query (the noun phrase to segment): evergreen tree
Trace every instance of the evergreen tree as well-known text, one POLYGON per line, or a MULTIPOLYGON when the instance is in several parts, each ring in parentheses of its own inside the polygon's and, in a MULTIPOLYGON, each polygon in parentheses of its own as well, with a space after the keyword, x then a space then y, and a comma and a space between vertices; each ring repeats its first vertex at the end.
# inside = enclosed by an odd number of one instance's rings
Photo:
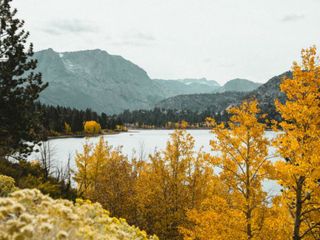
POLYGON ((27 45, 27 39, 29 35, 23 28, 25 22, 16 18, 17 9, 12 10, 10 4, 11 0, 0 0, 0 119, 1 123, 0 128, 0 156, 12 154, 16 152, 20 152, 22 156, 31 152, 34 144, 39 139, 41 127, 39 123, 39 116, 33 102, 39 97, 39 93, 48 85, 42 83, 41 74, 33 71, 37 65, 37 61, 31 58, 33 55, 33 44, 27 45))

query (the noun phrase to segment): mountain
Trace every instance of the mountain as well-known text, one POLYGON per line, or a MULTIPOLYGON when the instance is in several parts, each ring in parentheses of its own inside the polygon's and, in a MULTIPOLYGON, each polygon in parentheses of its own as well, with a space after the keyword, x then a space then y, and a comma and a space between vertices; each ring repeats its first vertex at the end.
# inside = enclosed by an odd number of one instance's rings
POLYGON ((183 79, 175 80, 181 82, 189 86, 201 86, 201 87, 205 86, 215 88, 219 88, 220 86, 220 84, 214 80, 208 80, 205 78, 196 79, 192 79, 186 78, 188 79, 183 79))
POLYGON ((212 92, 220 86, 217 82, 208 80, 204 78, 200 79, 164 80, 157 79, 152 80, 143 69, 120 56, 110 54, 104 51, 98 49, 73 52, 56 52, 52 49, 48 49, 35 53, 35 57, 38 61, 37 71, 41 72, 43 77, 43 81, 49 83, 49 87, 42 92, 40 96, 40 101, 45 104, 54 105, 58 105, 83 109, 90 108, 98 112, 105 112, 109 114, 119 113, 125 110, 146 109, 152 108, 158 102, 166 98, 182 94, 203 93, 212 92))
POLYGON ((119 113, 126 109, 147 109, 153 106, 154 104, 167 96, 149 77, 145 71, 138 66, 120 56, 110 55, 106 51, 98 50, 92 50, 73 52, 58 53, 51 49, 48 49, 35 53, 35 57, 38 61, 38 66, 37 70, 42 72, 44 82, 49 82, 49 86, 40 96, 40 101, 46 104, 59 105, 81 109, 91 108, 98 112, 115 113, 119 113))
POLYGON ((261 108, 263 112, 275 112, 274 100, 279 99, 282 103, 285 102, 285 96, 280 90, 280 85, 283 79, 286 78, 292 78, 292 73, 290 70, 279 75, 272 78, 255 90, 252 91, 245 96, 244 99, 252 99, 254 98, 258 100, 260 108, 261 108))
POLYGON ((159 88, 161 88, 165 94, 169 97, 184 94, 206 93, 211 93, 217 90, 220 86, 216 81, 212 80, 207 80, 206 78, 203 78, 199 79, 187 79, 171 80, 155 79, 153 80, 159 88))
POLYGON ((161 108, 167 109, 186 110, 191 110, 195 112, 202 112, 206 110, 211 110, 216 112, 220 112, 226 109, 228 106, 236 104, 246 95, 242 92, 223 92, 225 93, 201 94, 181 95, 173 97, 163 100, 156 104, 156 107, 161 108))
POLYGON ((245 79, 239 79, 239 78, 231 80, 222 86, 217 82, 213 80, 208 80, 205 78, 201 78, 199 79, 182 79, 172 80, 154 79, 159 88, 160 88, 166 93, 167 97, 171 97, 179 95, 193 94, 210 93, 226 92, 230 91, 237 92, 249 92, 257 88, 262 84, 245 79))
POLYGON ((218 92, 237 91, 235 92, 249 92, 254 90, 263 84, 258 83, 245 79, 241 79, 237 78, 229 81, 222 86, 222 87, 218 89, 218 92))
MULTIPOLYGON (((209 94, 200 94, 182 95, 173 97, 163 100, 156 104, 156 107, 168 109, 175 109, 180 110, 187 109, 197 111, 203 111, 208 109, 213 110, 217 112, 221 112, 227 108, 231 105, 238 105, 244 100, 256 98, 258 101, 261 108, 263 112, 274 114, 275 110, 274 102, 276 98, 283 102, 285 101, 285 97, 283 93, 281 93, 279 88, 281 81, 284 77, 290 78, 292 77, 292 73, 288 71, 278 76, 272 78, 264 84, 260 86, 252 91, 248 92, 224 92, 209 94)), ((247 83, 249 80, 242 81, 238 81, 232 80, 230 84, 226 83, 223 87, 227 86, 228 90, 230 85, 237 86, 239 82, 243 82, 247 83)), ((253 86, 250 81, 249 85, 253 86)), ((234 87, 231 89, 235 89, 234 87)))

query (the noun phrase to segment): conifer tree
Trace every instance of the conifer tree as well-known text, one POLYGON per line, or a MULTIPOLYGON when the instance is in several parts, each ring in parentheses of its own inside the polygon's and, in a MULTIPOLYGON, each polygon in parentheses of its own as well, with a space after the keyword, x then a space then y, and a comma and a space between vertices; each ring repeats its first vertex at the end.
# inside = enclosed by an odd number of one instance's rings
POLYGON ((34 144, 40 137, 39 131, 41 127, 39 123, 39 115, 35 108, 34 103, 38 98, 40 93, 47 85, 42 83, 41 74, 33 72, 37 65, 37 61, 31 58, 33 55, 33 45, 26 46, 29 33, 24 30, 24 22, 16 17, 17 9, 12 10, 10 4, 12 0, 0 0, 0 123, 0 157, 18 152, 23 156, 31 152, 34 144))

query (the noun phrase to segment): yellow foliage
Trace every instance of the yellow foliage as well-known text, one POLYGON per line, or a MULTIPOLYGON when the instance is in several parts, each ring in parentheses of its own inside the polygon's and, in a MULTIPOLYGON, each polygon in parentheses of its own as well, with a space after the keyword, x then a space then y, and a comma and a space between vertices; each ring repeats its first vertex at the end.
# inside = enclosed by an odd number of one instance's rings
POLYGON ((116 125, 116 130, 118 131, 127 132, 128 130, 128 128, 126 126, 122 125, 116 125))
POLYGON ((88 134, 97 134, 101 132, 101 128, 100 124, 95 121, 86 121, 84 124, 84 132, 88 134))
POLYGON ((91 200, 100 202, 103 206, 105 208, 109 210, 113 216, 125 217, 129 220, 134 217, 130 214, 132 205, 131 200, 133 180, 131 177, 131 166, 129 163, 127 158, 121 153, 121 149, 114 149, 107 144, 102 137, 101 137, 98 143, 95 147, 87 143, 83 145, 83 153, 77 153, 76 158, 76 163, 78 170, 75 176, 75 179, 77 183, 78 189, 82 196, 91 200))
POLYGON ((184 130, 177 130, 172 134, 165 151, 157 151, 151 156, 149 162, 133 159, 131 163, 128 161, 127 157, 122 154, 120 149, 115 149, 109 146, 101 138, 95 147, 87 143, 83 146, 83 153, 77 153, 76 160, 78 171, 75 176, 79 191, 83 197, 99 202, 114 216, 125 217, 129 223, 137 225, 151 233, 155 233, 164 239, 181 239, 181 235, 178 230, 180 226, 187 224, 186 213, 188 209, 196 208, 212 191, 214 184, 210 184, 213 180, 213 170, 207 163, 208 155, 202 152, 194 153, 194 138, 184 130))
POLYGON ((221 197, 217 194, 209 198, 202 202, 199 210, 193 209, 187 213, 188 219, 193 223, 192 227, 188 228, 182 228, 181 231, 184 235, 185 240, 201 239, 205 240, 216 240, 239 239, 246 239, 243 233, 242 228, 245 224, 242 217, 238 216, 240 212, 236 209, 231 208, 230 205, 225 198, 221 197))
POLYGON ((0 197, 2 196, 6 196, 10 193, 16 190, 15 184, 15 180, 12 178, 8 176, 2 175, 0 175, 0 197))
POLYGON ((272 205, 268 212, 266 213, 265 217, 264 226, 262 230, 261 235, 263 240, 283 240, 292 239, 291 229, 292 227, 292 218, 290 217, 290 213, 287 208, 286 203, 282 201, 282 197, 281 196, 277 196, 272 199, 272 205))
POLYGON ((188 126, 188 122, 184 120, 183 119, 180 123, 180 128, 182 129, 186 129, 188 126))
POLYGON ((203 203, 199 211, 192 211, 188 213, 189 218, 195 225, 189 229, 182 229, 185 235, 185 239, 209 239, 227 239, 263 239, 262 232, 264 225, 264 217, 268 210, 266 202, 267 198, 267 194, 262 190, 262 183, 268 176, 271 177, 274 171, 271 163, 268 159, 268 140, 264 137, 265 125, 258 121, 257 116, 260 111, 255 100, 249 102, 243 102, 240 106, 229 109, 229 112, 232 116, 226 127, 224 123, 217 125, 213 119, 208 119, 208 121, 213 128, 212 131, 216 136, 216 140, 211 141, 212 150, 219 152, 218 156, 212 156, 210 160, 213 166, 221 168, 219 179, 224 186, 227 192, 222 191, 203 203))
MULTIPOLYGON (((189 125, 187 121, 183 120, 174 124, 175 129, 186 129, 188 126, 189 125)), ((173 124, 169 122, 168 125, 169 123, 171 124, 167 126, 173 125, 173 124)))
POLYGON ((92 155, 91 153, 92 149, 92 145, 87 142, 83 145, 83 152, 81 153, 76 152, 76 156, 75 160, 77 168, 78 171, 76 173, 74 179, 77 183, 79 195, 82 196, 88 193, 92 187, 92 175, 90 175, 90 174, 92 167, 92 155))
POLYGON ((72 133, 72 131, 71 126, 67 123, 65 121, 64 126, 64 130, 67 135, 72 133))
POLYGON ((282 92, 286 93, 287 99, 285 105, 276 100, 276 106, 284 121, 280 122, 281 131, 274 144, 284 161, 277 162, 277 171, 279 182, 283 187, 283 197, 284 205, 288 206, 288 210, 292 219, 292 235, 293 239, 320 239, 320 188, 319 184, 320 174, 320 90, 320 70, 319 59, 316 55, 316 48, 312 47, 301 52, 302 64, 293 63, 293 79, 284 79, 280 87, 282 92))
POLYGON ((111 239, 122 239, 133 240, 152 239, 156 240, 158 237, 148 237, 145 232, 138 229, 127 224, 125 220, 113 218, 109 216, 109 212, 105 210, 97 203, 93 204, 88 201, 78 200, 75 204, 66 200, 56 200, 44 195, 38 190, 32 190, 26 189, 14 192, 8 197, 4 198, 0 198, 0 238, 9 240, 18 239, 28 239, 32 240, 45 239, 56 239, 89 240, 94 239, 98 240, 111 239))
POLYGON ((181 235, 178 228, 187 224, 186 211, 195 207, 210 194, 211 190, 213 174, 213 170, 206 164, 208 155, 201 152, 198 154, 194 152, 194 140, 192 136, 184 130, 175 130, 167 144, 166 151, 157 151, 150 156, 150 163, 140 163, 141 165, 137 167, 136 193, 137 212, 139 213, 139 225, 151 232, 155 233, 162 239, 181 239, 181 235))

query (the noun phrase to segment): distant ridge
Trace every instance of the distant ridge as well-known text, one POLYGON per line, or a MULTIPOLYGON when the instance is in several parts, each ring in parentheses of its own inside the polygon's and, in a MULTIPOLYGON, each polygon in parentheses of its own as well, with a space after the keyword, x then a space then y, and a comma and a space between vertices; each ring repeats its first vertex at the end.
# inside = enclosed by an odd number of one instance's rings
POLYGON ((201 94, 181 95, 169 98, 161 101, 155 105, 156 107, 166 109, 185 110, 189 110, 195 112, 202 112, 208 110, 216 112, 216 113, 221 112, 231 105, 237 104, 246 94, 243 92, 222 92, 224 93, 201 94))
POLYGON ((154 79, 155 83, 167 93, 170 97, 182 94, 188 94, 207 93, 211 93, 215 91, 220 88, 220 86, 216 81, 212 80, 208 80, 205 78, 202 78, 198 79, 182 79, 172 80, 154 79))
POLYGON ((281 93, 279 87, 282 80, 285 77, 291 78, 293 74, 289 71, 272 78, 264 84, 259 84, 243 79, 236 79, 228 82, 221 88, 225 87, 220 93, 204 94, 181 95, 162 100, 155 105, 157 107, 167 109, 185 110, 202 111, 209 109, 216 112, 220 112, 232 105, 237 105, 241 103, 241 101, 248 99, 257 99, 263 112, 275 114, 275 109, 274 102, 276 98, 283 102, 285 101, 285 97, 283 93, 281 93), (254 90, 247 92, 243 91, 233 92, 228 91, 224 92, 224 90, 231 89, 236 89, 241 90, 241 87, 237 88, 239 83, 245 83, 247 88, 251 86, 254 90))
POLYGON ((221 88, 218 89, 219 92, 235 91, 238 92, 248 92, 252 91, 256 89, 263 84, 259 83, 257 83, 246 79, 242 79, 236 78, 238 79, 233 79, 224 84, 221 88))

